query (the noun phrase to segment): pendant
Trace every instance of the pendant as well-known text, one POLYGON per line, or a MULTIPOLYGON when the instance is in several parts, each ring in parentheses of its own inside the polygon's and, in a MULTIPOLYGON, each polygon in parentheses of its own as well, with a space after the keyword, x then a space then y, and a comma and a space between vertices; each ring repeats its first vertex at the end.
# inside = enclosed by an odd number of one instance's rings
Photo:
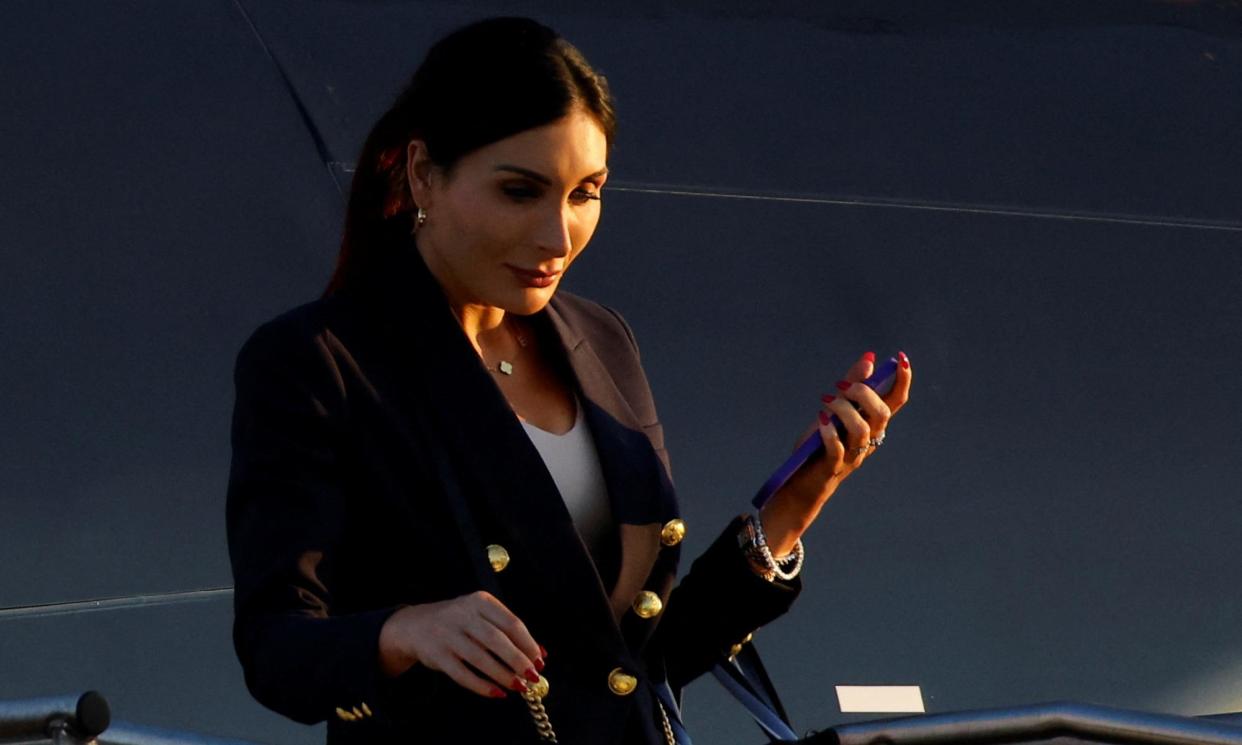
POLYGON ((513 366, 509 361, 501 360, 498 365, 498 371, 506 375, 512 375, 513 370, 513 366))

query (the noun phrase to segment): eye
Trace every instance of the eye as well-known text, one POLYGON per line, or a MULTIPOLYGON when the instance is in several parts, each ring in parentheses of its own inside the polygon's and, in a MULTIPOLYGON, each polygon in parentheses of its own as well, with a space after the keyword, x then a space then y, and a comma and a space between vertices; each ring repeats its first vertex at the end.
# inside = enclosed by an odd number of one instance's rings
POLYGON ((516 202, 523 202, 537 199, 541 194, 541 190, 534 186, 526 184, 516 184, 511 183, 502 185, 501 189, 504 194, 512 200, 516 202))
POLYGON ((571 193, 570 197, 570 201, 575 204, 582 205, 586 204, 592 200, 599 201, 601 197, 598 192, 591 192, 580 188, 571 193))

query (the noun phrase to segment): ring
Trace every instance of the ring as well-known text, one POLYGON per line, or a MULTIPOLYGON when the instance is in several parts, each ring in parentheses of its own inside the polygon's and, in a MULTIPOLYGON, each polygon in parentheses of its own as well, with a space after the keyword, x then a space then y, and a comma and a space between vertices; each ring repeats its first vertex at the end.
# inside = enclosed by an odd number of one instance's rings
POLYGON ((872 447, 878 448, 883 444, 886 437, 886 431, 882 431, 879 436, 880 437, 870 439, 869 444, 872 447))
POLYGON ((866 452, 870 449, 870 446, 866 445, 855 448, 853 448, 848 452, 858 455, 862 454, 866 452))

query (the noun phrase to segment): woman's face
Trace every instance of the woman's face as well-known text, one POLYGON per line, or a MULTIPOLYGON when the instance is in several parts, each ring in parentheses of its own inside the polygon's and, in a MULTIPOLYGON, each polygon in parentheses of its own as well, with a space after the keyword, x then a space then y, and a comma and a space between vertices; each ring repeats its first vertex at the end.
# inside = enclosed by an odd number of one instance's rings
POLYGON ((475 306, 492 307, 524 315, 540 311, 552 297, 565 271, 588 243, 598 223, 601 209, 600 192, 606 178, 607 139, 591 115, 575 107, 568 115, 548 125, 524 131, 470 153, 459 160, 449 175, 431 165, 421 142, 411 141, 408 151, 411 189, 415 202, 426 210, 427 220, 418 231, 418 247, 454 307, 475 306))

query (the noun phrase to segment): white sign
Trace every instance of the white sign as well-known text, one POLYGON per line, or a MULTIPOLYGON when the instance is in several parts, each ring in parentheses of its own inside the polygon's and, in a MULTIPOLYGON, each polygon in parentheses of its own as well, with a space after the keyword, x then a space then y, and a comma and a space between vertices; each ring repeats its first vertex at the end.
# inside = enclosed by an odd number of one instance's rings
POLYGON ((841 713, 925 713, 920 686, 858 686, 838 685, 836 689, 841 713))

